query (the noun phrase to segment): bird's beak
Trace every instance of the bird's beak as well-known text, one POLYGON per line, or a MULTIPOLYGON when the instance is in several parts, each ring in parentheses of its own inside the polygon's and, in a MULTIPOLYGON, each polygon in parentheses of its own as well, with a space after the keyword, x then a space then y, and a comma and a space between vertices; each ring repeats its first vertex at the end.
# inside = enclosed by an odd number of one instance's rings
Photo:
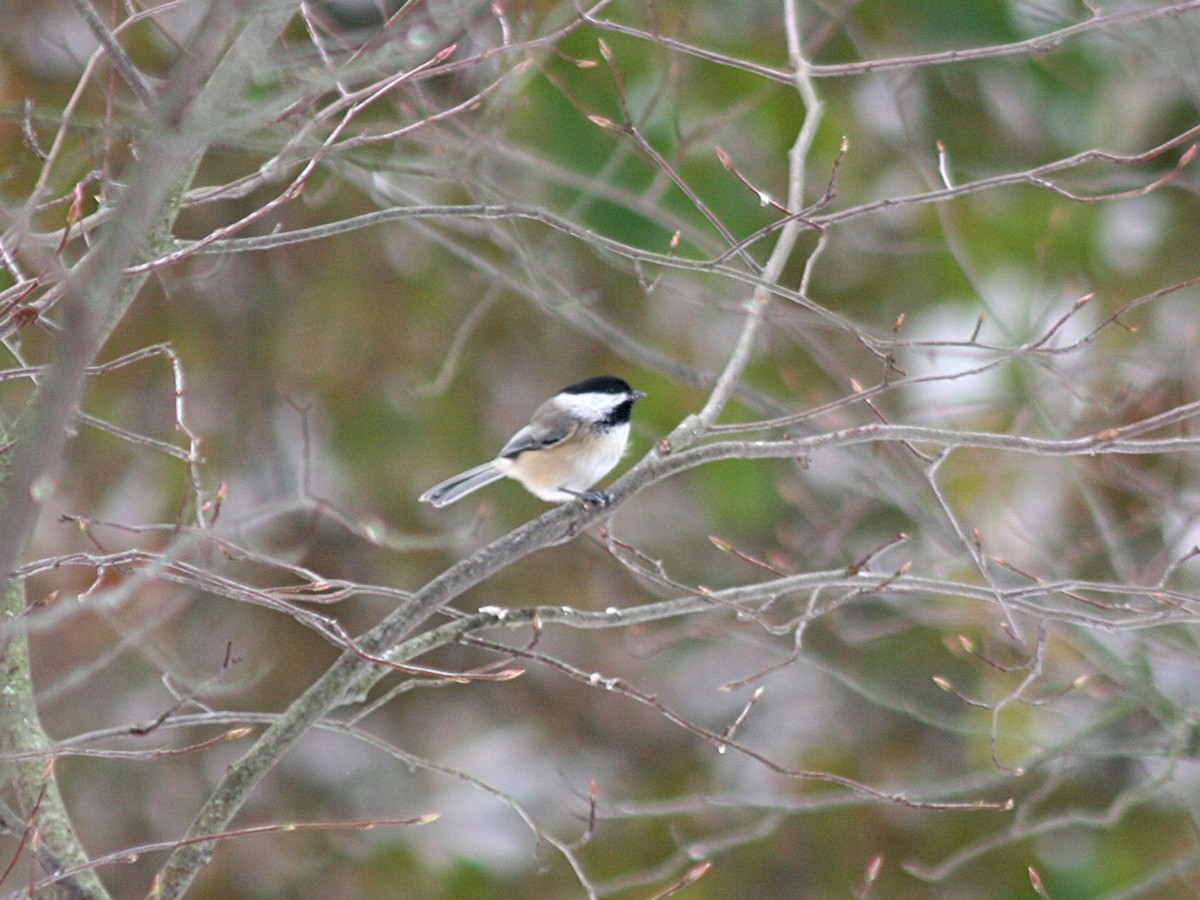
POLYGON ((636 390, 632 391, 632 399, 636 400, 644 398, 648 395, 644 392, 636 390))

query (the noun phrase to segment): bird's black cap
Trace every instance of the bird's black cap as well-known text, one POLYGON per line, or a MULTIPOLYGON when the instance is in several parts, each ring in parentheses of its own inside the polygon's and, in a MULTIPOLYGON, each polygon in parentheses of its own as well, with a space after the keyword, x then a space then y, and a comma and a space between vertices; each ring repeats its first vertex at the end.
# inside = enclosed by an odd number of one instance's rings
POLYGON ((634 393, 630 385, 621 378, 607 375, 591 377, 563 389, 560 393, 571 394, 580 394, 595 393, 616 395, 634 393))

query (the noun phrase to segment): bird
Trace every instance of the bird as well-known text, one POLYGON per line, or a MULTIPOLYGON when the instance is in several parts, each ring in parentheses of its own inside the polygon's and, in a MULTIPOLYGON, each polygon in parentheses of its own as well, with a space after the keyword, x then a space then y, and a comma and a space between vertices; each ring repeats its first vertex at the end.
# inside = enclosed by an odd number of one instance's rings
POLYGON ((538 406, 528 424, 515 433, 492 460, 451 477, 424 492, 418 499, 440 509, 505 476, 520 482, 530 493, 547 502, 562 503, 575 499, 603 507, 612 499, 608 492, 591 487, 613 468, 625 451, 628 441, 633 403, 646 396, 619 377, 601 374, 568 386, 538 406))

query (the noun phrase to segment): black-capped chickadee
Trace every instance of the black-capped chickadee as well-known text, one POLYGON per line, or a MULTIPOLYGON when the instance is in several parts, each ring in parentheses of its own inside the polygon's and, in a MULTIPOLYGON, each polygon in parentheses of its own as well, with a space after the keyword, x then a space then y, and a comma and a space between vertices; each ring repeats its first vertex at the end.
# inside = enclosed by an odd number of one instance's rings
POLYGON ((565 502, 576 498, 603 506, 609 499, 607 492, 589 489, 615 466, 624 452, 629 438, 631 409, 635 401, 646 395, 616 376, 594 376, 564 389, 537 408, 529 423, 512 437, 493 460, 452 477, 423 493, 419 499, 441 508, 505 476, 515 479, 534 495, 549 502, 565 502))

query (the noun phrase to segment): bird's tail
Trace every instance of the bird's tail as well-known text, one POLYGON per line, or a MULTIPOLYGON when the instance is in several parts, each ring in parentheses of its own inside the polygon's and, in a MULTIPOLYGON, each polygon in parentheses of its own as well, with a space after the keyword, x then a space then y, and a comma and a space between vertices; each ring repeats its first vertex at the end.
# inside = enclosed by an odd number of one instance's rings
POLYGON ((468 470, 450 478, 429 489, 419 497, 420 501, 429 503, 438 508, 445 506, 503 477, 502 473, 490 462, 468 470))

